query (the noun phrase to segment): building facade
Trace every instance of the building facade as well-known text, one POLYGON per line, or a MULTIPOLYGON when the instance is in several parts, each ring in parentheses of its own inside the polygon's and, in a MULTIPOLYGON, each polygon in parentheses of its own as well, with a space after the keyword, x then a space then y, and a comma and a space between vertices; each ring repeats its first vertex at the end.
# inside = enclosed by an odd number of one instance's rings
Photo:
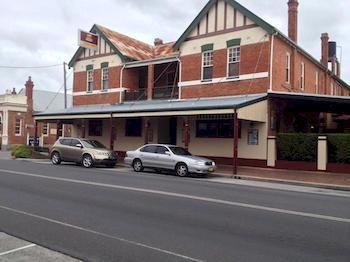
POLYGON ((40 113, 35 116, 36 121, 47 121, 73 124, 73 136, 87 137, 99 140, 122 155, 126 152, 147 143, 161 143, 174 144, 188 148, 194 154, 209 157, 222 164, 268 166, 268 138, 292 128, 305 132, 318 131, 322 128, 342 132, 347 124, 333 123, 331 112, 321 106, 314 112, 296 107, 295 99, 305 107, 308 99, 323 100, 327 98, 332 102, 349 101, 350 90, 348 84, 340 79, 340 66, 327 33, 322 35, 322 60, 315 59, 298 45, 298 0, 288 1, 289 15, 289 37, 285 35, 234 0, 210 0, 177 41, 165 44, 161 39, 156 39, 153 46, 97 25, 92 26, 91 32, 98 35, 98 50, 80 47, 68 65, 74 69, 73 107, 67 110, 40 113), (327 127, 321 124, 327 122, 327 127))
MULTIPOLYGON (((33 114, 36 111, 40 111, 47 106, 45 103, 55 96, 55 93, 37 90, 34 90, 34 84, 30 77, 25 84, 25 88, 17 93, 15 89, 11 90, 7 90, 5 94, 0 95, 0 141, 1 149, 4 150, 10 149, 14 145, 35 145, 35 136, 37 137, 36 142, 37 146, 45 147, 53 144, 57 138, 57 126, 55 123, 37 122, 34 121, 33 114)), ((70 127, 66 126, 64 131, 66 135, 70 135, 70 127)))

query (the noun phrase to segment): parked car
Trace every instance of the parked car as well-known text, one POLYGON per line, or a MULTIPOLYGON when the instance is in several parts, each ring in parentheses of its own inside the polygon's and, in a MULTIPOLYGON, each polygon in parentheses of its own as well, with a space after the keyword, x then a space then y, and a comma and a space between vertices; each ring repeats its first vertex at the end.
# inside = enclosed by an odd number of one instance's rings
POLYGON ((189 173, 206 174, 214 172, 216 168, 215 162, 209 159, 201 157, 191 155, 186 149, 176 146, 170 145, 154 144, 150 144, 142 147, 134 151, 128 151, 126 154, 125 163, 133 167, 134 171, 138 172, 142 172, 144 168, 151 168, 157 171, 166 170, 174 170, 178 176, 184 177, 188 175, 189 173))
POLYGON ((95 165, 104 165, 108 167, 114 167, 117 162, 117 154, 110 150, 106 149, 106 147, 98 141, 94 140, 75 138, 60 138, 54 145, 51 150, 51 160, 54 165, 58 165, 62 162, 74 162, 78 164, 82 164, 84 167, 89 168, 95 165))

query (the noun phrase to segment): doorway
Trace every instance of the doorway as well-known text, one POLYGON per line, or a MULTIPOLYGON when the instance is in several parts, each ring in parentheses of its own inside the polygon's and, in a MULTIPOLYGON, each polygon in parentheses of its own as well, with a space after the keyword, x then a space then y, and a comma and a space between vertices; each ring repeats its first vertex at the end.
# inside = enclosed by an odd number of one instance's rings
POLYGON ((175 117, 167 117, 163 118, 159 118, 158 121, 158 143, 161 144, 167 144, 176 145, 177 143, 177 118, 175 117))

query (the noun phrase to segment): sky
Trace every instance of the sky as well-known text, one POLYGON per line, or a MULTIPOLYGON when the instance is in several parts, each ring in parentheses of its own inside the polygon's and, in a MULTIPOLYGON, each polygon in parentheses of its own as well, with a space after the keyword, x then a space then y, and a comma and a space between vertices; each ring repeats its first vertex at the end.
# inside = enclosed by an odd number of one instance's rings
MULTIPOLYGON (((37 89, 48 90, 56 92, 63 89, 63 62, 69 62, 77 49, 77 29, 89 30, 96 23, 151 44, 155 38, 160 37, 166 42, 176 41, 189 25, 207 2, 206 0, 106 0, 1 0, 0 33, 0 94, 14 87, 20 90, 30 75, 37 89), (7 69, 3 66, 18 67, 45 66, 47 65, 60 65, 51 68, 31 69, 7 69)), ((309 0, 299 0, 299 45, 320 60, 321 48, 320 35, 324 32, 328 32, 332 41, 336 41, 339 46, 338 58, 342 52, 342 78, 350 84, 350 35, 348 29, 350 25, 350 17, 346 11, 350 9, 350 0, 331 1, 309 0)), ((287 0, 239 0, 241 4, 283 32, 287 35, 287 0)), ((72 73, 68 70, 68 90, 72 89, 72 73)))

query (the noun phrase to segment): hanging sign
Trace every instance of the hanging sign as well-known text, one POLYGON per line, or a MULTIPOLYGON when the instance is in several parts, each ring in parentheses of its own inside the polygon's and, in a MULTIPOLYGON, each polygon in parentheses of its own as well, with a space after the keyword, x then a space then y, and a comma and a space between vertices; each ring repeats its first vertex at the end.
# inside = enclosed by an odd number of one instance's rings
POLYGON ((98 41, 99 36, 96 34, 80 30, 78 32, 78 42, 80 47, 89 48, 87 49, 96 50, 94 51, 98 50, 98 41))

